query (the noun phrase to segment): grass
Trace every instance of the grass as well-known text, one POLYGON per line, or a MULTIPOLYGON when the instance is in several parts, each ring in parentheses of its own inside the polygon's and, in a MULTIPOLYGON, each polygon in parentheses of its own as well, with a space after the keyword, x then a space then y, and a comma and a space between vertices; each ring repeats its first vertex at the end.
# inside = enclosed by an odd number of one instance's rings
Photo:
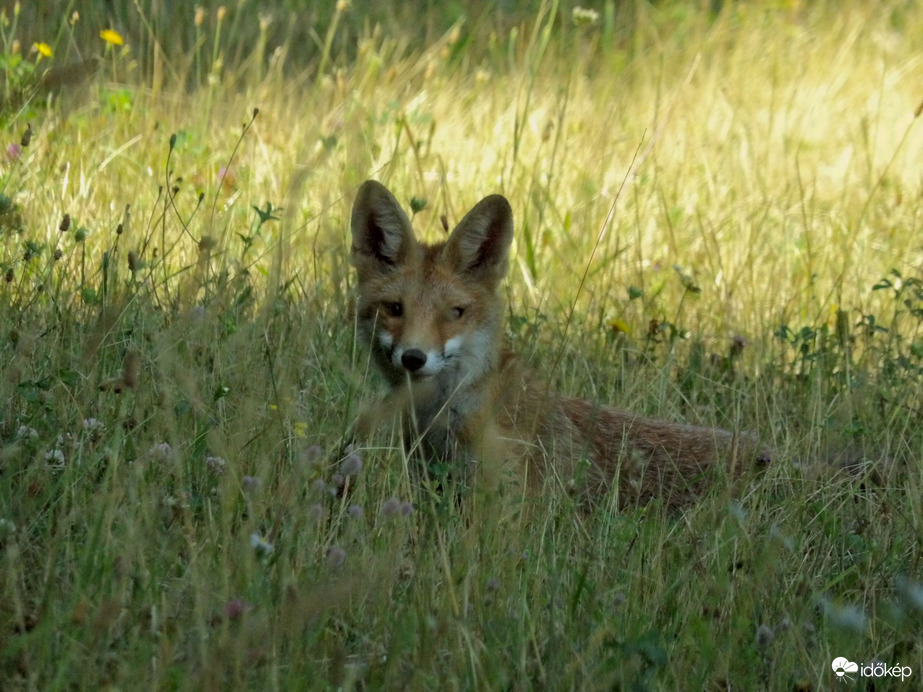
MULTIPOLYGON (((362 26, 360 11, 344 4, 303 63, 287 43, 275 53, 268 28, 210 12, 186 31, 199 37, 194 53, 132 53, 71 25, 5 24, 3 43, 8 70, 3 123, 7 152, 0 168, 0 565, 0 676, 4 689, 428 689, 829 689, 840 685, 830 665, 836 657, 912 668, 911 680, 878 680, 876 689, 911 689, 923 669, 921 373, 923 360, 920 212, 923 133, 918 122, 923 26, 911 3, 889 1, 874 8, 858 3, 731 3, 715 14, 691 4, 606 3, 595 20, 575 21, 570 7, 544 4, 516 22, 476 16, 428 40, 362 26), (380 387, 351 326, 348 215, 355 188, 369 176, 382 180, 404 201, 426 201, 414 225, 432 238, 485 194, 501 192, 511 200, 518 227, 508 291, 511 342, 561 390, 670 419, 756 430, 778 450, 770 469, 735 488, 721 487, 679 516, 655 504, 620 513, 582 513, 566 495, 533 498, 527 512, 511 497, 495 523, 463 518, 411 481, 400 445, 388 435, 351 453, 343 449, 356 412, 380 387), (75 45, 100 56, 77 82, 49 77, 75 45), (11 42, 28 29, 55 51, 50 59, 11 42), (232 59, 247 30, 265 38, 266 51, 232 59)), ((846 689, 866 689, 858 672, 846 689)))

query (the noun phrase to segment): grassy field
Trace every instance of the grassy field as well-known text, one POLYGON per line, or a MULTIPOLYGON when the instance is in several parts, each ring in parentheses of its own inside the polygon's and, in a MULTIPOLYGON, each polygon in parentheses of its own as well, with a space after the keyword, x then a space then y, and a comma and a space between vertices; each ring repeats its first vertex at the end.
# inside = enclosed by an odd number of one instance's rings
POLYGON ((184 29, 194 47, 175 51, 180 30, 113 33, 94 13, 18 21, 10 6, 0 27, 4 82, 0 183, 0 688, 7 690, 595 689, 736 690, 916 689, 923 674, 923 272, 923 7, 916 1, 879 2, 660 3, 605 3, 594 12, 548 3, 514 16, 489 11, 451 23, 433 15, 402 33, 364 21, 360 8, 341 2, 315 28, 311 54, 299 56, 291 31, 275 39, 288 14, 208 5, 184 29), (585 514, 564 494, 503 503, 499 521, 465 517, 412 482, 406 457, 390 432, 349 454, 345 447, 356 412, 381 390, 352 329, 348 218, 355 188, 370 176, 383 181, 411 208, 419 234, 436 239, 482 196, 501 191, 512 203, 517 230, 508 292, 510 341, 559 390, 669 419, 755 431, 777 451, 769 470, 713 492, 678 516, 657 505, 585 514), (890 671, 870 688, 866 667, 840 680, 830 665, 838 657, 890 671))

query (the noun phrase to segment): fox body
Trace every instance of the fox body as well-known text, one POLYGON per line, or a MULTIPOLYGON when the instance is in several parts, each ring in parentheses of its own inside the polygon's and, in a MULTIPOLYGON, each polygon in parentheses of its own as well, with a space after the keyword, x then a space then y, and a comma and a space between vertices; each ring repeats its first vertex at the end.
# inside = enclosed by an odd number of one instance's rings
POLYGON ((668 506, 680 506, 697 495, 716 466, 734 472, 750 460, 768 460, 753 438, 724 430, 655 420, 580 399, 558 396, 523 366, 506 345, 504 335, 504 302, 498 290, 507 270, 514 221, 509 203, 500 194, 487 197, 470 210, 444 242, 430 245, 417 241, 409 219, 393 195, 382 184, 369 180, 360 187, 352 212, 352 260, 358 275, 357 317, 359 332, 391 387, 387 397, 359 418, 358 433, 363 436, 395 415, 403 419, 408 440, 421 442, 425 455, 448 463, 466 485, 509 469, 530 490, 552 481, 595 502, 615 490, 619 505, 661 497, 668 506))

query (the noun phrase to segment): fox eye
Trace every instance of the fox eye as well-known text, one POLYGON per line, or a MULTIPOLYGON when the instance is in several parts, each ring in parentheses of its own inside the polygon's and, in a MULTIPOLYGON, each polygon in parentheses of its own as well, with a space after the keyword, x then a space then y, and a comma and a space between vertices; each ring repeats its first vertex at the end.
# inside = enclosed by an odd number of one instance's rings
POLYGON ((465 307, 457 306, 452 308, 451 313, 454 319, 460 319, 463 315, 465 311, 465 307))
POLYGON ((385 304, 385 310, 389 316, 394 317, 401 317, 403 313, 403 307, 402 303, 398 301, 393 302, 385 304))

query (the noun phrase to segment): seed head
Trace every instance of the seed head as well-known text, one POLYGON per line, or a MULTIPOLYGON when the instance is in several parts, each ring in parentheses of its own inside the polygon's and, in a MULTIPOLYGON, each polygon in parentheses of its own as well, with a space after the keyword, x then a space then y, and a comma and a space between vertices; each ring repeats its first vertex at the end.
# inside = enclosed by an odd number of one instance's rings
POLYGON ((33 133, 31 123, 28 123, 26 129, 21 138, 20 144, 24 148, 28 147, 31 141, 33 133))
POLYGON ((206 466, 211 473, 216 476, 223 475, 226 465, 226 461, 221 457, 209 455, 205 459, 206 466))
POLYGON ((248 611, 253 607, 250 604, 238 597, 233 599, 226 604, 224 608, 225 614, 228 620, 238 620, 248 611))
POLYGON ((346 552, 341 546, 331 546, 327 552, 327 564, 329 568, 336 569, 342 567, 346 559, 346 552))
POLYGON ((246 475, 242 479, 242 486, 245 493, 251 495, 257 493, 261 487, 261 482, 258 477, 246 475))
POLYGON ((761 624, 757 629, 755 640, 756 648, 763 649, 767 648, 772 644, 775 635, 771 627, 765 624, 761 624))
POLYGON ((362 461, 358 454, 352 453, 345 458, 340 466, 340 473, 344 476, 354 476, 359 474, 363 467, 362 461))
POLYGON ((71 218, 69 213, 65 213, 59 226, 59 230, 62 232, 67 232, 71 225, 71 218))
POLYGON ((381 509, 381 515, 388 517, 395 516, 401 509, 401 502, 396 498, 392 497, 384 502, 381 509))

